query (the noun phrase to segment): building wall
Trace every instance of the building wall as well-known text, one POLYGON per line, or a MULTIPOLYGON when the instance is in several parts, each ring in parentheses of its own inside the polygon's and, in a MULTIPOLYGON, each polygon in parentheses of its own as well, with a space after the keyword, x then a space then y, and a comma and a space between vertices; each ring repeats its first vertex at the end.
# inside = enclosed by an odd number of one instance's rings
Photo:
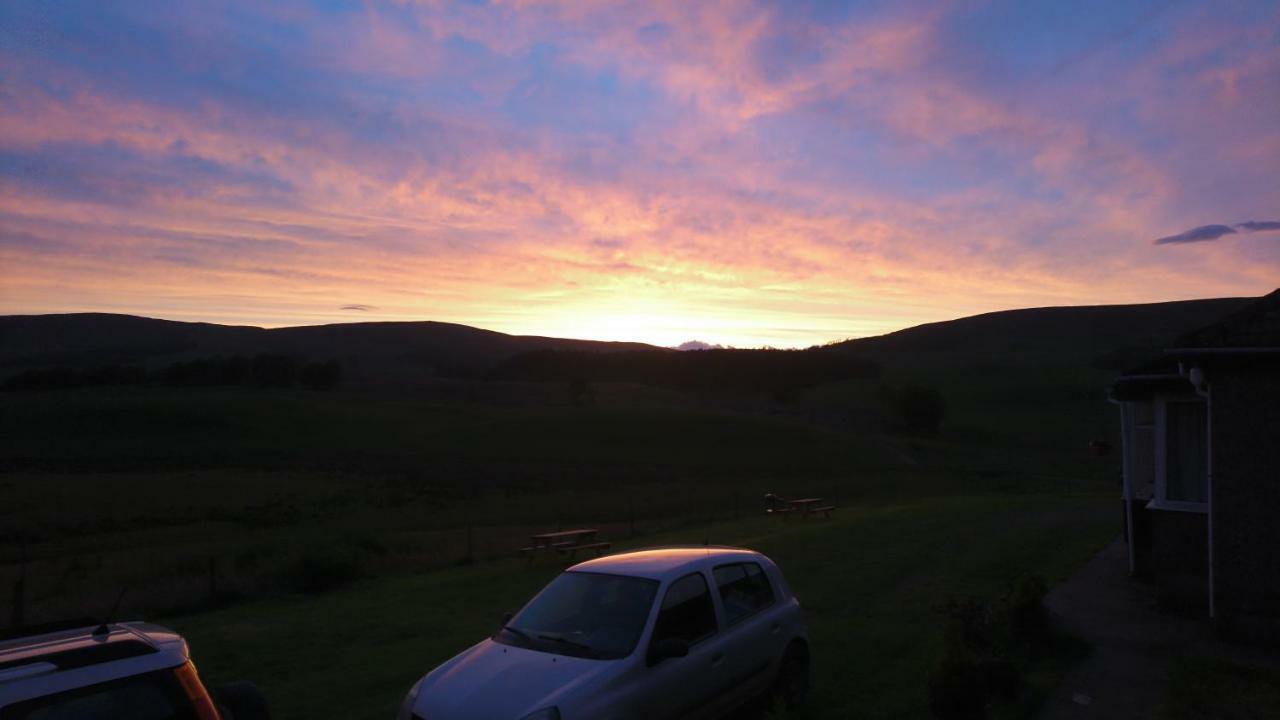
MULTIPOLYGON (((1144 523, 1149 542, 1144 559, 1140 551, 1140 563, 1145 562, 1145 575, 1157 586, 1159 600, 1166 605, 1194 615, 1208 616, 1208 541, 1207 514, 1198 513, 1144 509, 1141 516, 1135 516, 1136 536, 1141 538, 1144 523)), ((1143 542, 1136 546, 1141 549, 1143 542)))
POLYGON ((1280 365, 1212 369, 1207 373, 1212 389, 1211 432, 1214 581, 1216 620, 1228 633, 1272 641, 1280 641, 1280 365))

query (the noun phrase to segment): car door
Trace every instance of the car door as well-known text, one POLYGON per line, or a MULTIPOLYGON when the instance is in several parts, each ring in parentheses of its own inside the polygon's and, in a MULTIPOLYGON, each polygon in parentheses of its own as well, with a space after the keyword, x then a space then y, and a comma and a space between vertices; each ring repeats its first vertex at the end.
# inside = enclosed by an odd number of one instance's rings
POLYGON ((703 572, 692 572, 674 581, 667 588, 646 648, 646 657, 663 639, 676 638, 689 643, 688 656, 669 658, 645 666, 637 680, 644 686, 643 698, 644 717, 656 720, 668 718, 692 718, 702 716, 723 693, 726 686, 725 654, 710 586, 703 572))
POLYGON ((712 572, 722 621, 728 682, 741 700, 763 690, 771 679, 770 666, 782 653, 782 631, 779 613, 778 595, 761 566, 754 562, 741 562, 716 566, 712 572))

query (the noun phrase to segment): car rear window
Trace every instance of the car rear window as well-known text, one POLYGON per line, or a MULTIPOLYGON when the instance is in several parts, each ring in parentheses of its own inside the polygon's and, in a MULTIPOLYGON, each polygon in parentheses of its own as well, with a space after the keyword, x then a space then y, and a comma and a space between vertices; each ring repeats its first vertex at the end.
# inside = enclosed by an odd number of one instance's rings
POLYGON ((0 720, 115 720, 126 718, 133 720, 197 720, 195 712, 171 669, 133 676, 28 700, 0 709, 0 720))
POLYGON ((705 578, 701 573, 691 573, 674 582, 669 588, 664 598, 651 640, 652 645, 671 637, 683 640, 691 645, 714 634, 717 628, 713 604, 705 578))
POLYGON ((739 563, 715 567, 714 576, 726 615, 726 622, 731 625, 773 604, 775 595, 767 576, 758 563, 739 563))

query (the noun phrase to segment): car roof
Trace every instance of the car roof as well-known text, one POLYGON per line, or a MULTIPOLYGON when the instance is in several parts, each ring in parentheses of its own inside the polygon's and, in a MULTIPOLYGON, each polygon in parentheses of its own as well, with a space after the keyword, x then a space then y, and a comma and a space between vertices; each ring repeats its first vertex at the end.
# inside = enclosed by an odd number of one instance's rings
POLYGON ((138 621, 77 628, 0 641, 0 707, 13 702, 156 670, 179 666, 189 659, 186 642, 180 635, 164 627, 138 621))
POLYGON ((704 566, 751 560, 755 561, 768 560, 760 553, 742 548, 711 546, 684 546, 645 549, 600 557, 580 563, 568 569, 572 572, 591 572, 632 576, 660 580, 671 579, 704 566))

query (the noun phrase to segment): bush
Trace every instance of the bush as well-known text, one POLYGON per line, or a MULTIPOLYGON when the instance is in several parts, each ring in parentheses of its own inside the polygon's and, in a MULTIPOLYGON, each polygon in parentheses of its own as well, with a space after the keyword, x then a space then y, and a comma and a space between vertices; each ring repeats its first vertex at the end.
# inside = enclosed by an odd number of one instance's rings
POLYGON ((1022 671, 1014 659, 1047 636, 1049 624, 1042 602, 1048 587, 1041 578, 1032 575, 1015 584, 997 604, 969 597, 949 598, 939 609, 946 621, 944 654, 929 679, 929 698, 931 710, 936 717, 945 719, 978 718, 985 716, 986 699, 992 696, 1015 701, 1023 689, 1022 671))
POLYGON ((1005 609, 1009 630, 1013 638, 1023 641, 1036 642, 1046 637, 1049 630, 1049 616, 1042 602, 1048 592, 1048 586, 1043 578, 1034 575, 1023 578, 1005 598, 1005 609))
POLYGON ((985 704, 984 681, 978 665, 971 658, 962 656, 947 656, 930 675, 928 681, 929 706, 932 714, 941 720, 973 720, 985 717, 985 704))
POLYGON ((285 583, 293 590, 306 593, 321 593, 349 583, 363 576, 365 563, 364 553, 358 548, 349 544, 334 542, 318 542, 305 545, 291 559, 286 569, 285 583))
POLYGON ((939 432, 945 415, 945 403, 940 391, 932 387, 909 385, 899 387, 884 385, 877 391, 882 417, 887 430, 896 432, 935 435, 939 432))
POLYGON ((989 658, 979 662, 979 670, 982 680, 982 685, 986 693, 1007 699, 1015 699, 1022 688, 1022 675, 1015 663, 1006 658, 989 658))
POLYGON ((310 362, 303 365, 300 372, 300 380, 303 385, 314 390, 328 390, 337 386, 341 382, 342 370, 341 365, 334 360, 323 362, 310 362))
POLYGON ((977 599, 965 597, 961 598, 953 597, 945 601, 940 610, 946 617, 946 628, 945 635, 947 651, 950 655, 961 655, 971 653, 984 653, 992 648, 993 638, 992 613, 987 604, 977 599))

